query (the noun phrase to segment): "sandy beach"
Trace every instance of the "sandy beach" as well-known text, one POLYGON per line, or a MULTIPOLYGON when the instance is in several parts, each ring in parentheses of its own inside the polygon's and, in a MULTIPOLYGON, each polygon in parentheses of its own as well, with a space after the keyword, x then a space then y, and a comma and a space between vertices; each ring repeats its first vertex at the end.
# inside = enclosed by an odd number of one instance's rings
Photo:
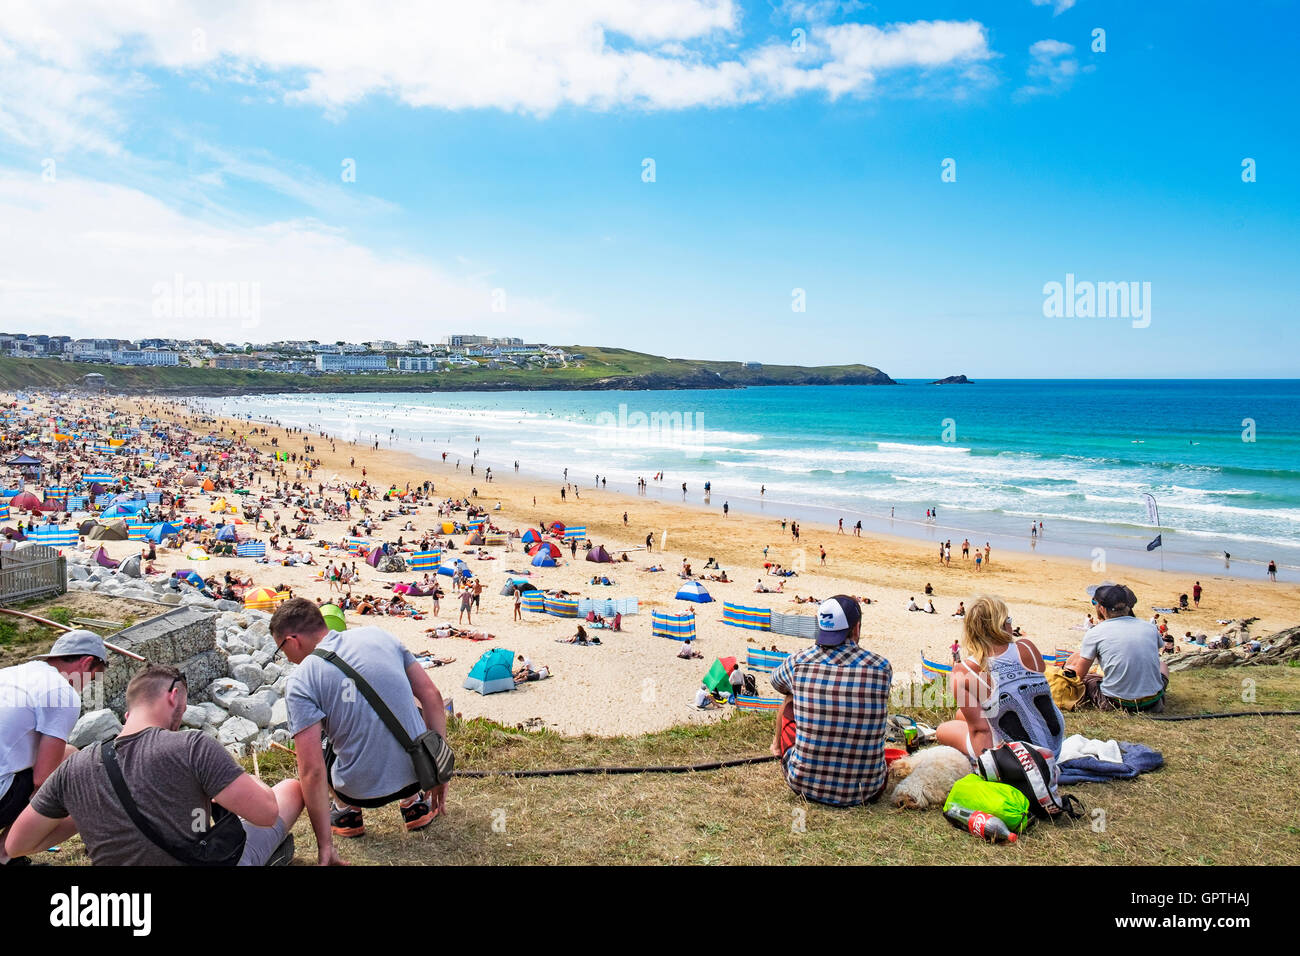
MULTIPOLYGON (((794 599, 845 593, 872 599, 863 609, 862 644, 892 661, 896 682, 918 673, 922 654, 945 663, 961 629, 957 603, 987 592, 1007 600, 1017 626, 1045 653, 1079 646, 1090 605, 1085 588, 1106 579, 1132 586, 1147 617, 1153 606, 1173 607, 1194 582, 1188 575, 1133 570, 1045 556, 992 552, 990 563, 977 573, 973 559, 961 558, 960 540, 953 540, 951 566, 940 565, 937 546, 878 534, 855 537, 832 526, 802 524, 799 542, 775 520, 662 501, 592 488, 590 475, 561 499, 562 480, 548 484, 516 475, 486 447, 481 459, 494 465, 491 484, 464 463, 429 461, 404 452, 309 436, 321 463, 310 475, 310 485, 366 481, 381 488, 434 482, 437 500, 467 496, 474 487, 497 527, 525 531, 542 521, 586 525, 588 537, 609 550, 616 564, 590 564, 580 546, 575 561, 566 548, 557 568, 532 568, 523 550, 488 549, 495 559, 482 561, 460 551, 485 587, 473 625, 496 636, 491 642, 432 637, 424 632, 439 620, 455 623, 459 604, 449 586, 439 619, 347 615, 349 626, 379 625, 401 638, 412 650, 456 660, 429 673, 460 714, 514 724, 530 721, 566 734, 635 734, 683 723, 725 719, 726 712, 698 712, 691 703, 701 678, 715 656, 737 656, 759 643, 792 652, 808 645, 799 638, 742 630, 721 623, 723 600, 790 613, 814 613, 794 599), (602 646, 557 644, 573 634, 579 622, 531 612, 512 622, 513 598, 499 595, 505 570, 526 571, 537 586, 595 597, 638 597, 641 613, 623 619, 623 632, 599 631, 602 646), (702 660, 678 660, 679 642, 651 637, 651 609, 682 613, 688 605, 675 599, 683 559, 699 576, 712 556, 732 583, 703 582, 717 603, 695 606, 702 660), (554 678, 485 697, 461 688, 469 669, 483 652, 501 646, 551 668, 554 678), (799 571, 778 595, 754 593, 757 580, 774 589, 780 579, 763 573, 765 559, 799 571), (911 597, 924 609, 926 583, 933 584, 935 615, 907 611, 911 597), (610 576, 615 586, 591 586, 593 573, 610 576), (653 562, 666 569, 659 574, 642 570, 653 562), (644 551, 647 534, 654 538, 654 553, 644 551)), ((1252 632, 1262 636, 1300 622, 1300 595, 1291 584, 1201 576, 1204 592, 1199 610, 1167 615, 1172 634, 1219 634, 1221 620, 1256 617, 1252 632)), ((250 422, 219 419, 211 425, 182 403, 141 398, 108 398, 101 404, 133 419, 143 415, 184 425, 199 434, 246 435, 253 448, 301 451, 304 436, 267 425, 267 434, 252 435, 250 422)), ((331 599, 318 568, 254 564, 251 559, 215 558, 197 565, 178 553, 160 553, 159 568, 196 567, 204 576, 234 568, 261 586, 287 585, 300 597, 331 599)), ((415 516, 379 523, 371 540, 396 541, 408 519, 420 532, 439 530, 435 509, 424 505, 415 516)), ((381 574, 361 563, 362 575, 352 594, 387 595, 382 586, 418 577, 413 574, 381 574)), ((311 540, 340 541, 348 534, 346 522, 323 520, 311 528, 311 540)), ((187 497, 186 514, 207 516, 213 495, 187 497)), ((136 541, 105 542, 114 559, 139 552, 136 541)), ((261 493, 274 489, 274 479, 263 473, 261 493)), ((756 674, 761 694, 772 694, 765 677, 756 674)), ((65 401, 62 413, 75 414, 79 400, 65 401)), ((32 407, 50 409, 49 399, 38 399, 32 407)), ((286 462, 288 479, 295 480, 295 464, 286 462)), ((322 567, 328 555, 312 546, 322 567)))

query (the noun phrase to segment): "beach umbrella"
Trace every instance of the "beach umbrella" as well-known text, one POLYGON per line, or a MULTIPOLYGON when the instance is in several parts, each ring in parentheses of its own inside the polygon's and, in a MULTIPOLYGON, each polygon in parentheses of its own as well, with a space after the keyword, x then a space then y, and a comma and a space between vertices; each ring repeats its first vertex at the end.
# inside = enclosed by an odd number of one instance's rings
POLYGON ((252 609, 272 611, 284 600, 289 596, 287 592, 276 592, 272 588, 262 587, 249 592, 245 597, 245 609, 252 609))
POLYGON ((150 528, 145 536, 147 540, 156 544, 160 543, 165 539, 180 533, 180 530, 174 525, 168 522, 162 522, 150 528))
POLYGON ((528 552, 532 557, 542 553, 553 558, 560 557, 562 553, 558 547, 554 544, 549 542, 539 542, 531 547, 528 552))
POLYGON ((689 581, 680 588, 676 595, 677 599, 684 600, 696 603, 709 603, 714 600, 701 583, 696 581, 689 581))
POLYGON ((332 604, 325 604, 320 607, 321 614, 330 630, 343 632, 347 627, 344 616, 343 610, 336 605, 332 604))

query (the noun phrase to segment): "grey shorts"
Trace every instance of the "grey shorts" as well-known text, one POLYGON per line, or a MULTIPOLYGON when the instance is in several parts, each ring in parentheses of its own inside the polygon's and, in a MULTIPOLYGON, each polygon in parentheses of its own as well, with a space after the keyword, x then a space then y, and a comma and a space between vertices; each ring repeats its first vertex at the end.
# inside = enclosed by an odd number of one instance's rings
POLYGON ((246 841, 243 853, 239 861, 238 866, 265 866, 275 849, 285 840, 287 832, 284 821, 278 818, 276 823, 269 827, 259 827, 247 821, 242 821, 246 836, 246 841))

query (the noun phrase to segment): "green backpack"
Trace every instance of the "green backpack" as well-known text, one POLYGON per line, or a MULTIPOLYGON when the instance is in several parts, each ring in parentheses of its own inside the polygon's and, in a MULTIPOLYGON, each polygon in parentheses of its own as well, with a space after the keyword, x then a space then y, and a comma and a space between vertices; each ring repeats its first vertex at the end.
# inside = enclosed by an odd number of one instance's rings
POLYGON ((1016 788, 1007 784, 987 781, 975 774, 967 774, 954 784, 944 804, 945 814, 954 804, 970 810, 988 813, 999 818, 1013 832, 1022 834, 1032 821, 1028 799, 1016 788))

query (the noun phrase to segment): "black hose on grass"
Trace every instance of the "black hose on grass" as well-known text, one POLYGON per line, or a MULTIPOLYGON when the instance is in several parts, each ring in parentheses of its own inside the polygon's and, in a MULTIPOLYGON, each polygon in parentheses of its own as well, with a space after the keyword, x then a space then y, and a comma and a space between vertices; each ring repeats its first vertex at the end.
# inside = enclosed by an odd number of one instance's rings
POLYGON ((768 754, 692 765, 631 767, 578 767, 548 770, 455 770, 454 777, 479 778, 502 776, 515 778, 607 774, 678 773, 688 773, 776 761, 778 757, 768 754))
POLYGON ((1142 715, 1151 720, 1164 721, 1178 721, 1228 718, 1252 716, 1256 717, 1271 716, 1300 716, 1300 711, 1247 711, 1165 716, 1157 715, 1142 715))
MULTIPOLYGON (((486 778, 499 776, 517 778, 585 775, 661 773, 690 773, 771 762, 779 758, 769 754, 692 765, 629 767, 580 767, 546 770, 458 770, 454 772, 454 777, 469 778, 486 778)), ((1300 716, 1300 711, 1245 711, 1171 716, 1149 715, 1140 715, 1154 721, 1179 721, 1241 717, 1300 716)))

